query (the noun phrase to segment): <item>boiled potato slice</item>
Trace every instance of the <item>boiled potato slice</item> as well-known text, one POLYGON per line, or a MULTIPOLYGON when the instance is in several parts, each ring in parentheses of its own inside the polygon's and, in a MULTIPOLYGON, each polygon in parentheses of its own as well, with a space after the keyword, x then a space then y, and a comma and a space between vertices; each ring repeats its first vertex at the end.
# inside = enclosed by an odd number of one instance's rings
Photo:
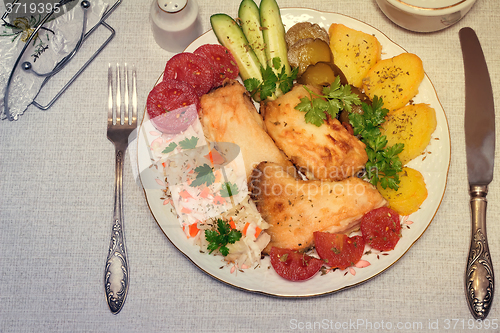
POLYGON ((389 203, 389 207, 403 216, 407 216, 417 211, 426 198, 428 194, 422 173, 412 168, 405 167, 399 175, 400 180, 399 187, 397 191, 389 188, 383 189, 379 182, 377 188, 381 194, 389 203))
POLYGON ((328 44, 324 40, 318 39, 306 38, 295 43, 288 51, 288 60, 291 67, 298 67, 298 76, 300 77, 310 65, 313 65, 319 62, 333 62, 333 57, 328 44))
POLYGON ((363 80, 363 87, 365 92, 373 101, 374 95, 383 99, 384 107, 390 111, 398 109, 406 105, 418 92, 418 88, 424 77, 424 71, 421 59, 417 55, 409 53, 403 53, 395 57, 379 61, 369 70, 367 75, 363 80))
POLYGON ((334 62, 344 73, 349 83, 359 88, 362 88, 362 80, 366 75, 371 67, 375 65, 380 60, 382 47, 375 36, 349 28, 342 24, 333 23, 329 28, 330 42, 330 47, 334 58, 334 62))
POLYGON ((381 134, 386 136, 388 141, 388 146, 392 146, 399 142, 404 144, 403 151, 398 155, 403 165, 422 154, 429 143, 431 139, 432 134, 436 128, 437 123, 435 110, 427 104, 422 103, 420 104, 409 105, 392 112, 388 114, 386 121, 381 125, 381 134))

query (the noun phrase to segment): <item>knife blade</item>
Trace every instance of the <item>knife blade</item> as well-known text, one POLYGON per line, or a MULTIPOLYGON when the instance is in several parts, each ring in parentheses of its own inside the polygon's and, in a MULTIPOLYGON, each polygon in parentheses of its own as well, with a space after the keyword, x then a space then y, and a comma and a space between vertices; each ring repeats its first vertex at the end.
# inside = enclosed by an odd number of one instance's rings
POLYGON ((465 80, 465 129, 466 154, 472 226, 470 247, 465 274, 465 292, 469 308, 475 319, 485 319, 490 311, 494 294, 494 272, 488 245, 486 229, 486 214, 488 186, 493 179, 495 148, 495 118, 493 93, 487 66, 481 46, 476 34, 473 29, 466 27, 459 30, 459 37, 463 56, 465 80))

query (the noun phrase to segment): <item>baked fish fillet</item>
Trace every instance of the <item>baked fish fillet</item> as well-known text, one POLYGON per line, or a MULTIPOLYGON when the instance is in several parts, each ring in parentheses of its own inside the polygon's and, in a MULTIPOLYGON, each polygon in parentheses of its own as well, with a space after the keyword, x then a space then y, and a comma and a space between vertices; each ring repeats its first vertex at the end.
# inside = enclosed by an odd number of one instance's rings
POLYGON ((285 155, 279 150, 273 141, 265 131, 262 118, 258 113, 248 93, 243 85, 235 80, 226 80, 223 86, 207 94, 202 96, 200 118, 204 133, 208 141, 215 142, 230 142, 238 145, 241 150, 244 161, 246 174, 248 179, 254 167, 262 161, 276 162, 283 165, 287 165, 293 168, 292 163, 286 159, 285 155))
MULTIPOLYGON (((353 176, 364 167, 368 159, 365 149, 365 144, 353 135, 336 119, 329 118, 319 127, 305 121, 305 113, 295 109, 302 98, 309 95, 302 85, 296 85, 291 91, 275 100, 267 103, 261 109, 267 132, 277 145, 288 157, 296 167, 306 175, 308 179, 341 180, 353 176)), ((320 91, 309 86, 312 91, 320 91)))
POLYGON ((356 229, 362 216, 369 211, 386 205, 386 201, 372 184, 355 177, 351 177, 338 182, 314 180, 298 180, 286 172, 283 167, 275 163, 262 162, 254 169, 249 185, 251 196, 263 218, 270 226, 266 231, 271 237, 271 241, 263 252, 267 254, 273 246, 297 250, 306 250, 313 246, 313 231, 319 231, 337 233, 347 233, 356 229))

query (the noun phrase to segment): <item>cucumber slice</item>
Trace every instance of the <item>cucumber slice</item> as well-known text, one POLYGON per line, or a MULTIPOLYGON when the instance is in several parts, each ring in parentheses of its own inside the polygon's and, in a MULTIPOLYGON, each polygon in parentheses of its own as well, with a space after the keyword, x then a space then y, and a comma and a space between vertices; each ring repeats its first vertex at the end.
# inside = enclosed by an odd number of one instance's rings
POLYGON ((256 55, 250 46, 242 30, 230 16, 220 13, 211 16, 210 20, 212 28, 220 44, 228 48, 236 60, 240 73, 240 77, 244 81, 250 78, 255 78, 262 82, 262 77, 260 69, 261 65, 256 55))
POLYGON ((281 19, 281 15, 276 0, 262 0, 260 4, 260 12, 261 24, 265 45, 266 43, 266 53, 268 61, 268 65, 272 67, 274 58, 278 57, 281 62, 281 67, 278 69, 273 68, 276 74, 281 73, 281 68, 285 66, 285 73, 289 76, 291 71, 287 56, 287 45, 285 39, 285 30, 281 19))
POLYGON ((265 45, 263 37, 261 28, 259 8, 258 7, 253 0, 243 0, 240 4, 238 15, 240 20, 240 24, 243 31, 249 43, 263 67, 267 66, 267 58, 265 49, 265 45))

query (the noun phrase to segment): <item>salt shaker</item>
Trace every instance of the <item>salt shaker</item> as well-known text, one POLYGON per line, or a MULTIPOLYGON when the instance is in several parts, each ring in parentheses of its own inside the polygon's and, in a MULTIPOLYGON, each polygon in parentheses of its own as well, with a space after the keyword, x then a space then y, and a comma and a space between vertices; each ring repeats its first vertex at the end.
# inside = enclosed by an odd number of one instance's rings
POLYGON ((202 28, 198 13, 198 5, 196 0, 153 0, 151 5, 150 16, 152 30, 155 41, 160 47, 170 52, 181 52, 193 41, 202 34, 202 28))

